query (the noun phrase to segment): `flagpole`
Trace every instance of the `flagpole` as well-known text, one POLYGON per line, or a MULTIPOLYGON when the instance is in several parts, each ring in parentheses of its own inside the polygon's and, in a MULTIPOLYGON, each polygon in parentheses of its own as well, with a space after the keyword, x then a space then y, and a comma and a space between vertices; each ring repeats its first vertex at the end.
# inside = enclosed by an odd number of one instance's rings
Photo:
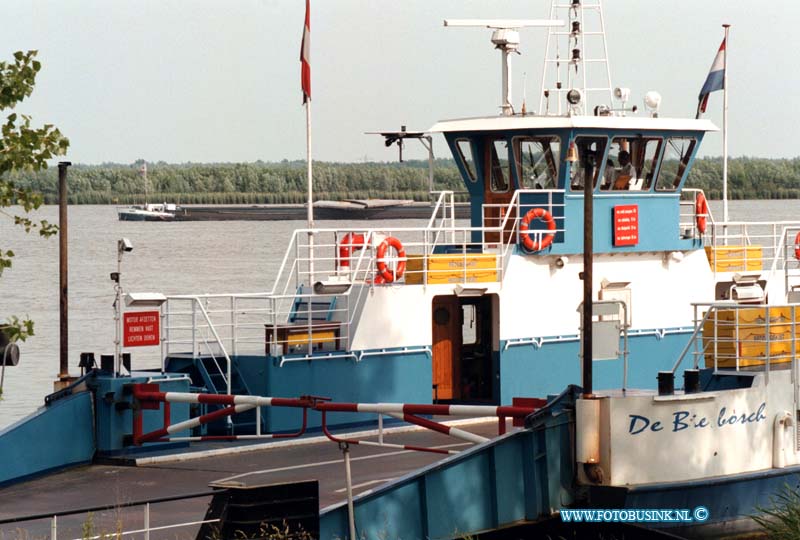
POLYGON ((307 188, 308 192, 307 197, 307 226, 309 230, 308 234, 309 252, 309 286, 313 286, 314 276, 314 241, 313 194, 311 144, 311 99, 306 99, 306 121, 307 135, 306 139, 307 145, 307 188))
POLYGON ((728 144, 727 133, 728 101, 728 74, 727 69, 728 47, 728 40, 730 24, 723 24, 725 35, 725 51, 723 57, 723 169, 722 173, 723 177, 723 221, 727 223, 729 218, 728 211, 728 144))

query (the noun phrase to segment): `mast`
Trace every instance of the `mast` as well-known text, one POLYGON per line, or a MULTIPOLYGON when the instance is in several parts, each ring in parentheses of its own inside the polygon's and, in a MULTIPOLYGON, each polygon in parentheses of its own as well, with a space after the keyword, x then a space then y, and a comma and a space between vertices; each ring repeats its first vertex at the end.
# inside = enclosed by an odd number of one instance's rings
POLYGON ((546 27, 563 26, 563 21, 545 20, 515 19, 444 19, 444 27, 485 27, 493 30, 491 41, 495 48, 501 50, 501 107, 502 115, 509 116, 514 114, 512 102, 511 81, 511 53, 519 53, 520 38, 519 29, 526 27, 546 27))
MULTIPOLYGON (((581 114, 589 114, 593 105, 612 103, 613 91, 605 30, 605 23, 601 0, 595 0, 590 4, 585 4, 580 0, 552 0, 550 14, 551 19, 564 14, 568 24, 565 30, 550 28, 547 37, 542 74, 539 109, 539 114, 550 114, 550 97, 556 100, 555 114, 561 115, 561 106, 567 93, 572 90, 578 90, 582 96, 579 109, 581 114), (605 77, 605 84, 591 85, 590 80, 593 75, 601 80, 605 77), (597 56, 587 56, 587 37, 592 41, 592 53, 597 56), (601 64, 604 68, 602 75, 589 67, 601 64), (566 56, 562 57, 562 50, 567 51, 566 56)), ((571 112, 576 112, 573 106, 571 112)))

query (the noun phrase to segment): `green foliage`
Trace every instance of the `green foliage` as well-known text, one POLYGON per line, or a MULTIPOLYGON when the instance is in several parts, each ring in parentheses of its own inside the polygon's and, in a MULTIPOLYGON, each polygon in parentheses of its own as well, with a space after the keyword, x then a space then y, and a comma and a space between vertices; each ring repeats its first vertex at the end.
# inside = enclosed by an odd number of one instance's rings
MULTIPOLYGON (((149 202, 174 202, 184 204, 303 204, 307 196, 305 162, 283 162, 277 163, 166 164, 162 163, 148 164, 149 202)), ((401 163, 342 163, 314 162, 314 194, 316 199, 337 200, 347 199, 386 198, 429 200, 427 160, 401 163)), ((144 184, 138 171, 140 162, 128 165, 108 164, 94 166, 76 165, 70 169, 70 204, 131 204, 144 202, 144 184)), ((16 184, 42 193, 46 203, 57 203, 57 176, 55 171, 21 171, 11 176, 16 184)), ((453 160, 436 160, 434 182, 437 189, 464 190, 463 185, 453 160)))
POLYGON ((795 540, 800 538, 800 493, 786 484, 780 493, 770 498, 771 506, 767 508, 756 507, 759 514, 752 517, 764 531, 769 539, 776 540, 795 540))
MULTIPOLYGON (((45 199, 29 187, 17 185, 9 176, 18 172, 36 172, 47 168, 47 161, 66 152, 69 142, 54 125, 47 124, 39 128, 32 127, 32 119, 28 115, 10 112, 0 128, 0 214, 12 220, 14 224, 23 228, 27 232, 37 230, 42 237, 49 237, 57 232, 57 227, 45 220, 35 221, 25 215, 41 206, 45 199), (19 207, 21 210, 4 210, 11 207, 19 207)), ((42 66, 35 58, 38 51, 14 52, 14 62, 0 62, 0 111, 14 110, 18 104, 31 94, 34 88, 36 76, 42 66)), ((14 341, 33 335, 33 323, 29 320, 21 320, 12 316, 0 328, 14 341)), ((10 250, 3 250, 0 245, 0 275, 11 266, 14 253, 10 250)))
MULTIPOLYGON (((148 165, 149 202, 173 202, 185 204, 303 204, 306 200, 306 170, 304 161, 271 163, 259 162, 252 163, 170 164, 161 162, 148 165)), ((410 161, 402 163, 346 163, 314 162, 314 194, 316 199, 332 200, 378 198, 429 200, 427 161, 410 161)), ((729 199, 781 199, 800 198, 800 159, 771 159, 743 157, 729 160, 729 199)), ((131 164, 76 165, 70 169, 70 204, 134 204, 144 202, 144 186, 138 170, 142 161, 131 164)), ((703 158, 695 160, 686 186, 704 189, 710 199, 720 199, 722 192, 722 158, 703 158)), ((56 170, 16 170, 9 178, 17 188, 42 193, 43 203, 56 204, 58 196, 56 170)), ((449 159, 437 159, 434 168, 434 187, 440 190, 464 191, 464 186, 454 162, 449 159)), ((8 197, 0 184, 0 205, 8 197)))

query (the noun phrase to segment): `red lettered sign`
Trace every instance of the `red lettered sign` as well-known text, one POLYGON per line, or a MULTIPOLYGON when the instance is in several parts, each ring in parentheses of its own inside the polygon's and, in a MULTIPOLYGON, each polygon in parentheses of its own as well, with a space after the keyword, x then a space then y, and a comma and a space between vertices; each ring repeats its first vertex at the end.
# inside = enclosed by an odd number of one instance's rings
POLYGON ((139 311, 135 312, 127 312, 123 314, 123 347, 151 346, 160 344, 160 315, 159 311, 139 311))
POLYGON ((614 233, 613 242, 614 246, 628 246, 637 245, 639 240, 638 221, 638 205, 620 205, 613 208, 613 225, 614 233))

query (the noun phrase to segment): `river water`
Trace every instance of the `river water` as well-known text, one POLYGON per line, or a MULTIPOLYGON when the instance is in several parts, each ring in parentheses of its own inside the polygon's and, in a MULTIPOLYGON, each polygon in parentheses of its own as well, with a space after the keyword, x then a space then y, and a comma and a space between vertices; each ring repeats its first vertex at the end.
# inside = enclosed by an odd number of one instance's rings
MULTIPOLYGON (((118 222, 114 206, 81 206, 69 207, 69 356, 70 372, 77 375, 79 352, 87 351, 110 354, 114 351, 113 286, 108 274, 116 269, 116 241, 125 236, 133 242, 134 251, 125 255, 123 271, 124 284, 128 290, 184 294, 261 292, 270 290, 293 230, 305 227, 305 221, 259 222, 118 222)), ((0 249, 17 252, 13 266, 0 277, 0 321, 11 315, 27 316, 35 321, 35 336, 20 345, 21 357, 18 367, 6 368, 0 409, 0 429, 32 412, 43 403, 43 397, 52 391, 59 364, 59 309, 58 238, 43 239, 34 234, 27 234, 0 215, 0 249)), ((764 221, 800 221, 800 201, 731 201, 730 216, 731 220, 764 221)), ((159 367, 158 348, 149 348, 146 352, 135 351, 135 368, 159 367)), ((389 225, 378 221, 364 222, 317 222, 319 228, 381 228, 389 225)), ((34 217, 58 223, 58 210, 55 206, 45 206, 34 217)), ((425 221, 405 220, 393 223, 395 227, 420 227, 425 221)), ((721 203, 713 201, 710 208, 718 220, 721 216, 721 203)))

